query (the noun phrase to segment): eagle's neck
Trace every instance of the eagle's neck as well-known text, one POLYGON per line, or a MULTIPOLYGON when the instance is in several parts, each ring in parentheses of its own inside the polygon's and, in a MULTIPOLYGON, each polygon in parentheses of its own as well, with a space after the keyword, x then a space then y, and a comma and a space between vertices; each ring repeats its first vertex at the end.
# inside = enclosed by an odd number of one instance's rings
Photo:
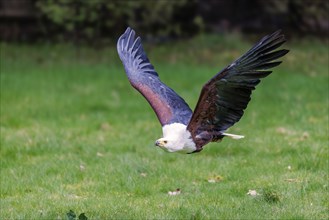
POLYGON ((186 129, 187 127, 186 125, 179 123, 174 123, 163 126, 163 138, 168 140, 168 146, 166 146, 166 147, 169 152, 190 153, 195 151, 196 150, 196 146, 191 136, 191 133, 186 129))

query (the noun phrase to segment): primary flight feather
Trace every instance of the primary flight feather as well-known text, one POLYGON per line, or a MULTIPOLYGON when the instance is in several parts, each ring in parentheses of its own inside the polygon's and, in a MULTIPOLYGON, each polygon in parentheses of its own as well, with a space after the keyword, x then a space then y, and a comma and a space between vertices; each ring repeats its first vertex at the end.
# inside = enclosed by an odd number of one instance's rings
POLYGON ((261 78, 268 76, 271 72, 269 69, 282 63, 275 60, 285 55, 289 51, 284 49, 277 50, 285 41, 284 35, 278 31, 263 38, 247 52, 231 64, 218 73, 203 86, 199 99, 194 112, 190 109, 188 105, 177 93, 162 82, 159 77, 153 66, 150 62, 142 46, 140 37, 135 38, 135 31, 128 27, 124 34, 120 37, 117 43, 117 48, 119 56, 122 62, 131 85, 143 95, 152 107, 156 114, 162 126, 164 136, 156 141, 156 145, 169 152, 192 153, 201 151, 205 145, 211 142, 217 142, 226 136, 236 139, 242 138, 243 136, 225 133, 226 130, 240 120, 249 102, 252 91, 259 82, 261 78))

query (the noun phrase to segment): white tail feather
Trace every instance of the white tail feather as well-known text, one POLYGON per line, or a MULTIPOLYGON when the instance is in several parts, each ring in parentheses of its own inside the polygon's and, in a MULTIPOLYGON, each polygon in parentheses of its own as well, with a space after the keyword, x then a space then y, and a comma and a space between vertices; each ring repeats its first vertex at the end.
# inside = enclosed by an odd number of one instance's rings
POLYGON ((233 139, 241 139, 245 137, 242 135, 238 135, 226 133, 222 133, 222 135, 229 137, 233 139))

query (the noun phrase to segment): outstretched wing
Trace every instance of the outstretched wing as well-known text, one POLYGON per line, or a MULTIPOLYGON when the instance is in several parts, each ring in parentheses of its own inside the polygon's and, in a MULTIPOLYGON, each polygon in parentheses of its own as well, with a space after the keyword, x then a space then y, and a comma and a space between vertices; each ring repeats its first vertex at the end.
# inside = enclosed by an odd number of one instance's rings
POLYGON ((199 148, 211 141, 217 141, 223 137, 222 133, 227 129, 240 120, 250 100, 250 96, 256 85, 260 82, 260 78, 264 78, 272 72, 267 70, 278 65, 282 62, 279 61, 271 62, 285 55, 289 50, 281 50, 273 51, 282 45, 285 41, 284 36, 278 31, 270 35, 266 36, 262 39, 245 54, 227 67, 217 74, 203 86, 197 105, 187 128, 191 132, 192 137, 199 148))
POLYGON ((143 49, 140 37, 135 38, 135 31, 128 27, 124 34, 119 39, 117 43, 117 50, 125 69, 125 71, 132 86, 142 94, 153 108, 161 124, 164 125, 177 122, 187 125, 190 120, 192 114, 191 110, 184 100, 170 88, 160 81, 159 77, 153 66, 149 61, 143 49))

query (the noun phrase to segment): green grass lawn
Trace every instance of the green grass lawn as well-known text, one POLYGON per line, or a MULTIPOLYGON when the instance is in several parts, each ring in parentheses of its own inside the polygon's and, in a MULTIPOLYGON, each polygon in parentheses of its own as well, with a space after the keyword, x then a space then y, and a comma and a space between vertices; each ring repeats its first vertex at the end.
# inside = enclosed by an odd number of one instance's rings
MULTIPOLYGON (((291 52, 283 58, 284 63, 259 85, 243 118, 228 132, 246 135, 245 139, 239 140, 225 139, 220 143, 208 144, 201 153, 189 155, 169 154, 154 146, 154 141, 162 136, 162 131, 154 113, 143 97, 130 86, 116 52, 115 45, 100 49, 82 48, 78 51, 71 45, 23 45, 1 44, 1 185, 0 219, 65 219, 70 209, 77 214, 83 213, 90 219, 239 219, 329 219, 328 145, 328 44, 317 40, 290 41, 285 46, 291 52), (180 195, 172 196, 167 193, 180 188, 180 195), (247 195, 248 190, 257 190, 258 196, 247 195)), ((236 35, 218 36, 199 36, 189 41, 145 46, 149 57, 164 82, 176 91, 194 108, 202 86, 207 80, 248 49, 253 44, 236 35)))

